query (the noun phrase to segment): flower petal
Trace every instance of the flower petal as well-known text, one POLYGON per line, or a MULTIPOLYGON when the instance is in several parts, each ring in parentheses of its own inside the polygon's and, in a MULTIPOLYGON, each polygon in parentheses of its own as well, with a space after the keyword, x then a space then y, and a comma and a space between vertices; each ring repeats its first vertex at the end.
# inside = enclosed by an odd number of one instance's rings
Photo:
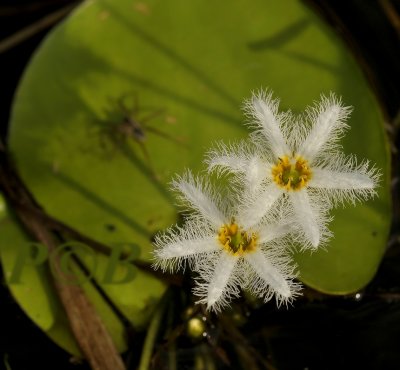
POLYGON ((270 165, 264 161, 262 161, 258 156, 253 156, 248 162, 246 168, 245 179, 247 187, 247 191, 251 194, 253 194, 259 190, 262 183, 265 179, 268 172, 268 168, 270 165))
POLYGON ((308 119, 314 123, 307 137, 303 143, 299 148, 298 154, 311 162, 324 152, 330 151, 335 148, 337 148, 337 141, 342 137, 344 133, 349 127, 346 123, 346 121, 352 109, 351 107, 344 107, 339 98, 338 100, 332 92, 329 97, 322 96, 319 104, 307 110, 308 119))
POLYGON ((220 247, 217 240, 215 231, 210 228, 207 223, 196 220, 190 220, 182 227, 176 226, 168 229, 163 233, 156 234, 154 242, 155 248, 153 253, 155 259, 154 268, 160 268, 164 271, 168 269, 175 271, 186 268, 186 261, 194 268, 201 260, 205 259, 207 254, 211 254, 215 251, 219 251, 220 247))
POLYGON ((166 259, 186 257, 197 254, 215 251, 220 249, 215 237, 206 237, 201 239, 185 240, 176 240, 170 243, 164 245, 158 249, 155 250, 154 255, 159 259, 166 259))
POLYGON ((318 223, 318 215, 316 215, 311 205, 310 199, 308 195, 306 190, 302 190, 298 191, 294 191, 289 193, 290 199, 292 203, 296 217, 297 221, 301 226, 304 232, 306 237, 311 243, 314 248, 318 247, 320 242, 321 234, 318 223))
POLYGON ((265 226, 263 226, 259 232, 258 243, 262 244, 267 243, 275 239, 282 238, 288 234, 297 230, 295 223, 289 220, 286 222, 281 222, 277 224, 268 224, 265 226))
POLYGON ((361 173, 357 172, 341 172, 323 169, 315 168, 313 171, 313 176, 309 183, 310 187, 320 188, 335 189, 351 190, 362 189, 373 189, 376 185, 376 181, 372 178, 366 174, 361 173))
POLYGON ((278 112, 279 100, 272 97, 272 92, 261 91, 257 93, 253 93, 253 96, 245 102, 244 109, 247 115, 256 120, 256 122, 252 124, 259 128, 264 138, 268 143, 270 149, 277 158, 283 155, 287 155, 291 152, 286 142, 284 135, 283 135, 278 112))
POLYGON ((248 162, 249 153, 249 149, 244 141, 236 145, 227 145, 219 141, 214 149, 210 150, 206 155, 205 163, 207 164, 209 170, 212 171, 216 169, 220 172, 228 171, 235 172, 245 172, 248 162))
POLYGON ((257 250, 250 253, 245 254, 244 259, 250 264, 257 274, 260 277, 266 282, 273 291, 277 293, 284 298, 290 298, 292 294, 289 284, 286 280, 285 275, 270 262, 261 250, 257 250))
POLYGON ((226 172, 231 172, 240 174, 233 179, 240 186, 245 182, 246 190, 252 193, 257 190, 265 179, 269 164, 265 160, 260 158, 255 152, 254 148, 250 146, 248 142, 242 141, 236 144, 226 145, 221 142, 217 144, 215 149, 213 149, 207 153, 205 161, 210 171, 216 170, 218 174, 223 174, 226 172))
POLYGON ((212 276, 208 286, 207 303, 207 309, 213 308, 213 306, 218 306, 223 303, 218 303, 223 297, 227 295, 226 288, 227 290, 228 283, 238 260, 238 258, 228 253, 223 252, 220 256, 219 260, 216 265, 213 276, 212 276))
POLYGON ((315 168, 313 172, 313 176, 309 183, 309 188, 325 196, 328 203, 328 207, 336 206, 345 202, 349 202, 354 204, 358 201, 368 199, 376 195, 376 188, 380 178, 381 174, 375 167, 369 168, 368 161, 365 161, 357 165, 355 157, 348 157, 336 162, 334 168, 315 168), (339 166, 341 161, 345 165, 339 166))
POLYGON ((218 198, 214 195, 213 195, 209 186, 205 185, 198 179, 194 178, 190 171, 188 171, 184 176, 173 181, 172 186, 181 193, 181 200, 189 204, 190 207, 198 212, 203 217, 207 220, 214 226, 218 228, 225 223, 225 216, 221 210, 217 206, 214 200, 218 198))
POLYGON ((256 225, 266 214, 270 210, 273 205, 283 193, 283 190, 278 187, 275 183, 271 183, 265 188, 261 191, 254 195, 252 199, 243 204, 243 205, 239 212, 238 219, 239 223, 246 229, 248 229, 256 225))

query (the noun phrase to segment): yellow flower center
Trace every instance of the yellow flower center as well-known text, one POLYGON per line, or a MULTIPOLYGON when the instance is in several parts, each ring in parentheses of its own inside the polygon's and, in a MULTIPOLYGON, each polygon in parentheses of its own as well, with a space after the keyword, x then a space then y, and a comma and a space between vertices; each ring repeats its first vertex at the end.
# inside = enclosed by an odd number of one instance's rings
POLYGON ((218 235, 218 239, 224 249, 228 252, 236 256, 240 256, 248 252, 254 251, 256 247, 257 235, 254 233, 249 234, 245 231, 240 228, 233 220, 230 224, 226 224, 221 227, 218 235))
POLYGON ((272 173, 274 181, 280 186, 284 188, 289 191, 292 190, 299 190, 305 186, 311 178, 312 173, 310 169, 306 160, 300 157, 295 158, 287 156, 283 156, 278 162, 272 169, 272 173))

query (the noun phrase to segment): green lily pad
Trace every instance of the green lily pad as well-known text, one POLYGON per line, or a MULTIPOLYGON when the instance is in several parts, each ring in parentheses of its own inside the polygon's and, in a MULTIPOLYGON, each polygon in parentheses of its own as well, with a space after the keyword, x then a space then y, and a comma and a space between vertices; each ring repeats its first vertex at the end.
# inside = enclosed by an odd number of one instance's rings
POLYGON ((24 233, 11 216, 7 217, 0 222, 0 230, 2 237, 0 240, 0 252, 5 280, 14 297, 30 318, 55 341, 60 345, 76 355, 81 354, 69 329, 67 319, 62 306, 58 300, 47 269, 44 263, 39 263, 35 264, 29 258, 31 255, 30 250, 37 250, 37 248, 24 233), (27 258, 25 264, 23 261, 24 256, 27 258))
MULTIPOLYGON (((86 2, 50 34, 34 56, 19 86, 13 107, 10 131, 10 145, 22 176, 39 201, 50 214, 94 238, 110 244, 133 243, 140 249, 140 259, 149 260, 152 251, 151 238, 158 231, 170 226, 176 219, 173 197, 166 188, 171 177, 185 168, 200 169, 204 153, 214 141, 244 138, 247 133, 240 107, 243 99, 250 96, 252 90, 268 86, 282 99, 282 108, 300 112, 324 92, 335 91, 346 104, 355 106, 349 123, 352 128, 343 143, 345 152, 368 158, 381 167, 383 176, 378 199, 357 206, 335 211, 335 220, 330 227, 336 236, 325 251, 297 256, 303 282, 327 293, 350 293, 367 284, 376 271, 384 250, 390 222, 389 169, 389 151, 383 128, 383 119, 377 102, 353 58, 342 42, 311 10, 299 2, 290 2, 254 0, 250 3, 189 1, 127 1, 98 0, 86 2), (128 114, 140 121, 153 114, 142 131, 136 128, 134 139, 124 117, 128 114), (121 101, 128 112, 123 112, 121 101)), ((145 325, 145 318, 164 291, 164 285, 138 270, 135 278, 127 284, 102 286, 134 325, 145 325)))
MULTIPOLYGON (((1 221, 0 226, 2 237, 0 241, 0 252, 5 280, 13 295, 30 318, 58 344, 76 356, 80 357, 81 353, 70 329, 64 309, 58 299, 53 284, 53 278, 49 272, 49 261, 54 260, 54 255, 46 253, 46 248, 38 243, 32 243, 12 217, 11 215, 1 221)), ((147 322, 149 315, 148 308, 152 309, 155 299, 145 290, 137 289, 141 286, 147 288, 154 293, 162 284, 153 278, 148 280, 146 274, 140 274, 135 270, 135 279, 119 286, 118 281, 124 279, 126 275, 126 268, 122 264, 115 266, 115 271, 107 283, 117 282, 117 289, 111 290, 109 296, 118 306, 126 317, 132 317, 132 322, 138 329, 147 322), (118 297, 114 295, 124 293, 128 297, 118 297), (138 292, 133 296, 132 291, 138 292)), ((112 337, 117 349, 121 352, 127 349, 126 336, 126 329, 118 316, 104 299, 104 298, 77 266, 73 264, 71 268, 77 278, 73 281, 65 281, 65 283, 79 283, 85 291, 88 298, 95 307, 112 337)), ((71 247, 86 265, 98 282, 102 280, 109 265, 109 259, 104 256, 88 253, 88 248, 78 243, 67 243, 59 248, 71 247), (93 263, 95 256, 96 264, 93 263)))

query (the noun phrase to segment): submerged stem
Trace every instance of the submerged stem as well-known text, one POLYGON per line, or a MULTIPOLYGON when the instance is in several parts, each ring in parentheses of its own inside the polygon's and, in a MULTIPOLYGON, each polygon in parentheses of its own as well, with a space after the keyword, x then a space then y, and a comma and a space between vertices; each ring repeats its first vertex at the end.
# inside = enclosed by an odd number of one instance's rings
POLYGON ((150 363, 157 335, 161 322, 165 308, 166 304, 166 296, 164 296, 160 303, 157 307, 155 311, 149 326, 143 347, 142 353, 139 365, 138 370, 148 370, 150 363))

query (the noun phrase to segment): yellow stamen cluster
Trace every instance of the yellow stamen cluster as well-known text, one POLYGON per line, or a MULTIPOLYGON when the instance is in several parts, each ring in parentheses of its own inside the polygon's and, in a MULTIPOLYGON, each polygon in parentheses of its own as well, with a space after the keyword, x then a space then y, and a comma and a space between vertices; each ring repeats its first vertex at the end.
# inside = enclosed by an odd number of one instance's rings
POLYGON ((294 190, 299 190, 305 186, 311 178, 312 173, 310 169, 306 160, 300 157, 295 158, 287 156, 283 156, 278 162, 272 169, 272 173, 274 181, 280 186, 285 188, 287 191, 294 190))
POLYGON ((233 220, 230 224, 226 224, 221 227, 218 235, 218 239, 221 244, 226 251, 234 255, 239 256, 245 253, 250 252, 255 250, 256 246, 257 239, 257 235, 253 232, 250 236, 246 231, 241 230, 241 229, 233 220))

